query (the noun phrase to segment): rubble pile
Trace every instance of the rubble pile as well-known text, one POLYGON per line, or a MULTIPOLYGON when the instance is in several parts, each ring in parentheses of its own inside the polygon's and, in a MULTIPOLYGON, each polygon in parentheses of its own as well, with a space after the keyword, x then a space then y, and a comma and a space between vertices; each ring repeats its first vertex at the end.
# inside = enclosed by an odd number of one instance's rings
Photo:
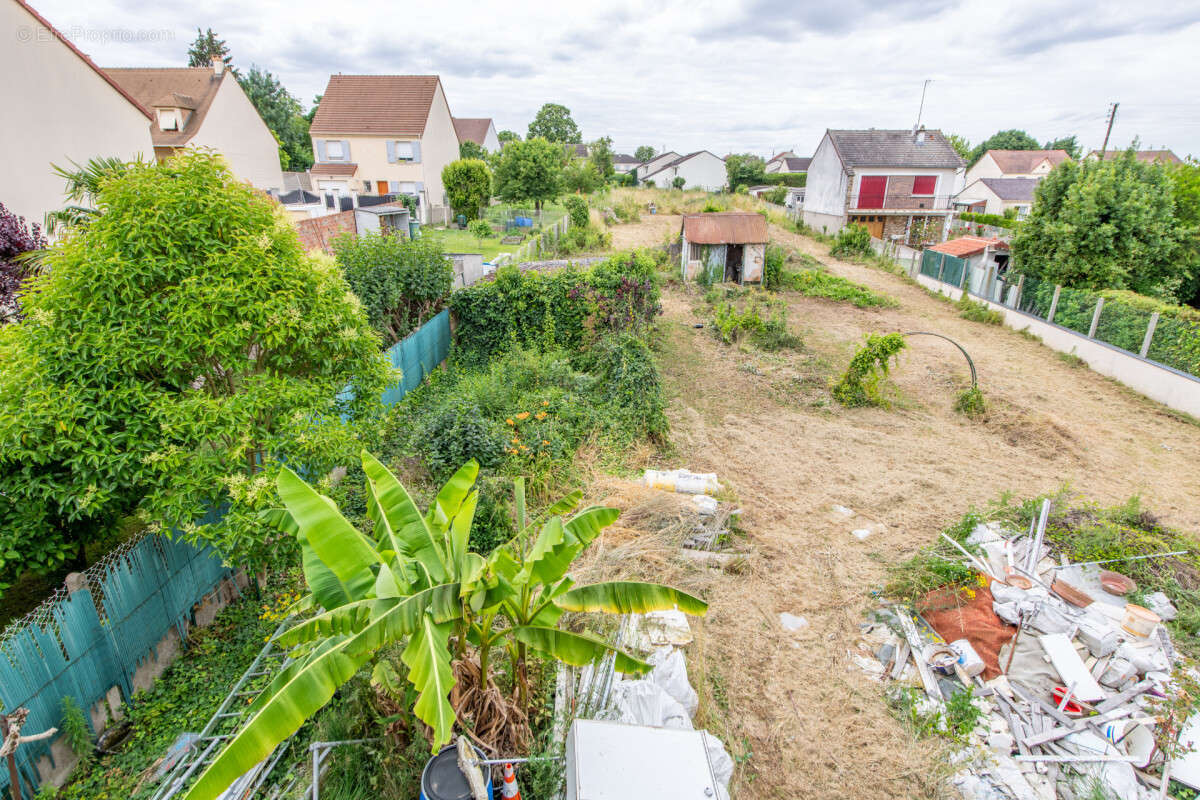
MULTIPOLYGON (((1100 564, 1070 564, 1043 542, 1048 506, 1043 506, 1041 519, 1024 534, 996 522, 977 525, 963 547, 947 537, 979 577, 978 585, 933 591, 912 608, 902 605, 883 606, 863 628, 862 652, 850 655, 873 678, 889 684, 889 692, 916 695, 917 713, 942 720, 948 706, 963 692, 978 711, 974 727, 958 739, 966 744, 956 755, 953 782, 965 798, 1035 800, 1105 797, 1146 800, 1159 799, 1164 768, 1172 780, 1200 789, 1200 753, 1184 752, 1169 760, 1160 748, 1169 738, 1162 726, 1164 699, 1172 694, 1174 670, 1183 669, 1165 625, 1177 611, 1161 591, 1141 599, 1145 606, 1126 601, 1134 582, 1100 564)), ((1187 729, 1200 732, 1200 717, 1192 717, 1187 729)))

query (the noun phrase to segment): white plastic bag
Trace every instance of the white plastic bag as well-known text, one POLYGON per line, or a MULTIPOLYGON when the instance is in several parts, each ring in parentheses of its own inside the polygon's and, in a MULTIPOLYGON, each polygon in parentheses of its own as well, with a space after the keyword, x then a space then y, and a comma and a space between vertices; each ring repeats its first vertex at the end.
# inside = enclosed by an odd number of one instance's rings
POLYGON ((661 686, 649 680, 623 680, 614 684, 612 691, 613 706, 619 716, 618 721, 631 724, 692 730, 693 726, 689 715, 682 705, 668 694, 661 686))
POLYGON ((648 679, 658 685, 683 707, 690 717, 694 715, 698 708, 698 695, 688 680, 685 657, 682 651, 673 647, 659 647, 652 652, 647 660, 654 667, 648 679))
POLYGON ((718 783, 719 800, 728 800, 728 786, 733 774, 734 764, 732 757, 728 754, 721 740, 706 730, 702 732, 709 760, 714 776, 718 783))

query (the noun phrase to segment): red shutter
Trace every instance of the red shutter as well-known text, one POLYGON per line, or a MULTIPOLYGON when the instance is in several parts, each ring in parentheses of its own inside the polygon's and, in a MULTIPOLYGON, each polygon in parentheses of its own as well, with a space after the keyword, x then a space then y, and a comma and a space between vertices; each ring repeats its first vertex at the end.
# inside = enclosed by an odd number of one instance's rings
POLYGON ((912 194, 917 195, 932 196, 935 192, 937 178, 934 176, 918 176, 914 178, 912 194))
POLYGON ((880 209, 884 207, 884 201, 886 193, 887 181, 887 176, 862 176, 860 183, 857 208, 864 209, 880 209))

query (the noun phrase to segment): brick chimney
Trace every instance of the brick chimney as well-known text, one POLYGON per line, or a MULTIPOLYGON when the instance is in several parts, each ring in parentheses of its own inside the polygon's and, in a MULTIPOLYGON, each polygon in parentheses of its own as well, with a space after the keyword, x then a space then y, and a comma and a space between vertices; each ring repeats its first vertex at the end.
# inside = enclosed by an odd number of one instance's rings
POLYGON ((226 65, 223 59, 219 56, 213 55, 211 60, 214 76, 219 78, 223 75, 226 68, 226 65))

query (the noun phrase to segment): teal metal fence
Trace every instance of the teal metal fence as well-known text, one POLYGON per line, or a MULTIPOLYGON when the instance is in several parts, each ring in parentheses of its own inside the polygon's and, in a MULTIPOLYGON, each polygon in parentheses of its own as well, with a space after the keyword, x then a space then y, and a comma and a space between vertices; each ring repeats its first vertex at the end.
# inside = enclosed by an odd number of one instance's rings
MULTIPOLYGON (((85 712, 117 685, 125 702, 133 698, 133 676, 173 625, 184 641, 193 606, 231 573, 214 551, 156 535, 148 535, 120 547, 84 572, 84 587, 69 594, 63 588, 24 619, 8 627, 0 637, 0 702, 7 712, 23 706, 31 710, 23 731, 26 735, 61 726, 61 701, 70 695, 85 712)), ((17 750, 17 764, 28 799, 39 784, 35 763, 44 756, 52 757, 49 740, 24 744, 17 750)), ((10 780, 7 770, 0 770, 0 796, 8 797, 10 780)))
POLYGON ((429 373, 447 358, 451 342, 450 313, 448 309, 444 309, 407 337, 390 348, 387 353, 393 367, 402 370, 401 382, 383 392, 382 399, 385 405, 396 404, 409 392, 416 388, 429 373))

